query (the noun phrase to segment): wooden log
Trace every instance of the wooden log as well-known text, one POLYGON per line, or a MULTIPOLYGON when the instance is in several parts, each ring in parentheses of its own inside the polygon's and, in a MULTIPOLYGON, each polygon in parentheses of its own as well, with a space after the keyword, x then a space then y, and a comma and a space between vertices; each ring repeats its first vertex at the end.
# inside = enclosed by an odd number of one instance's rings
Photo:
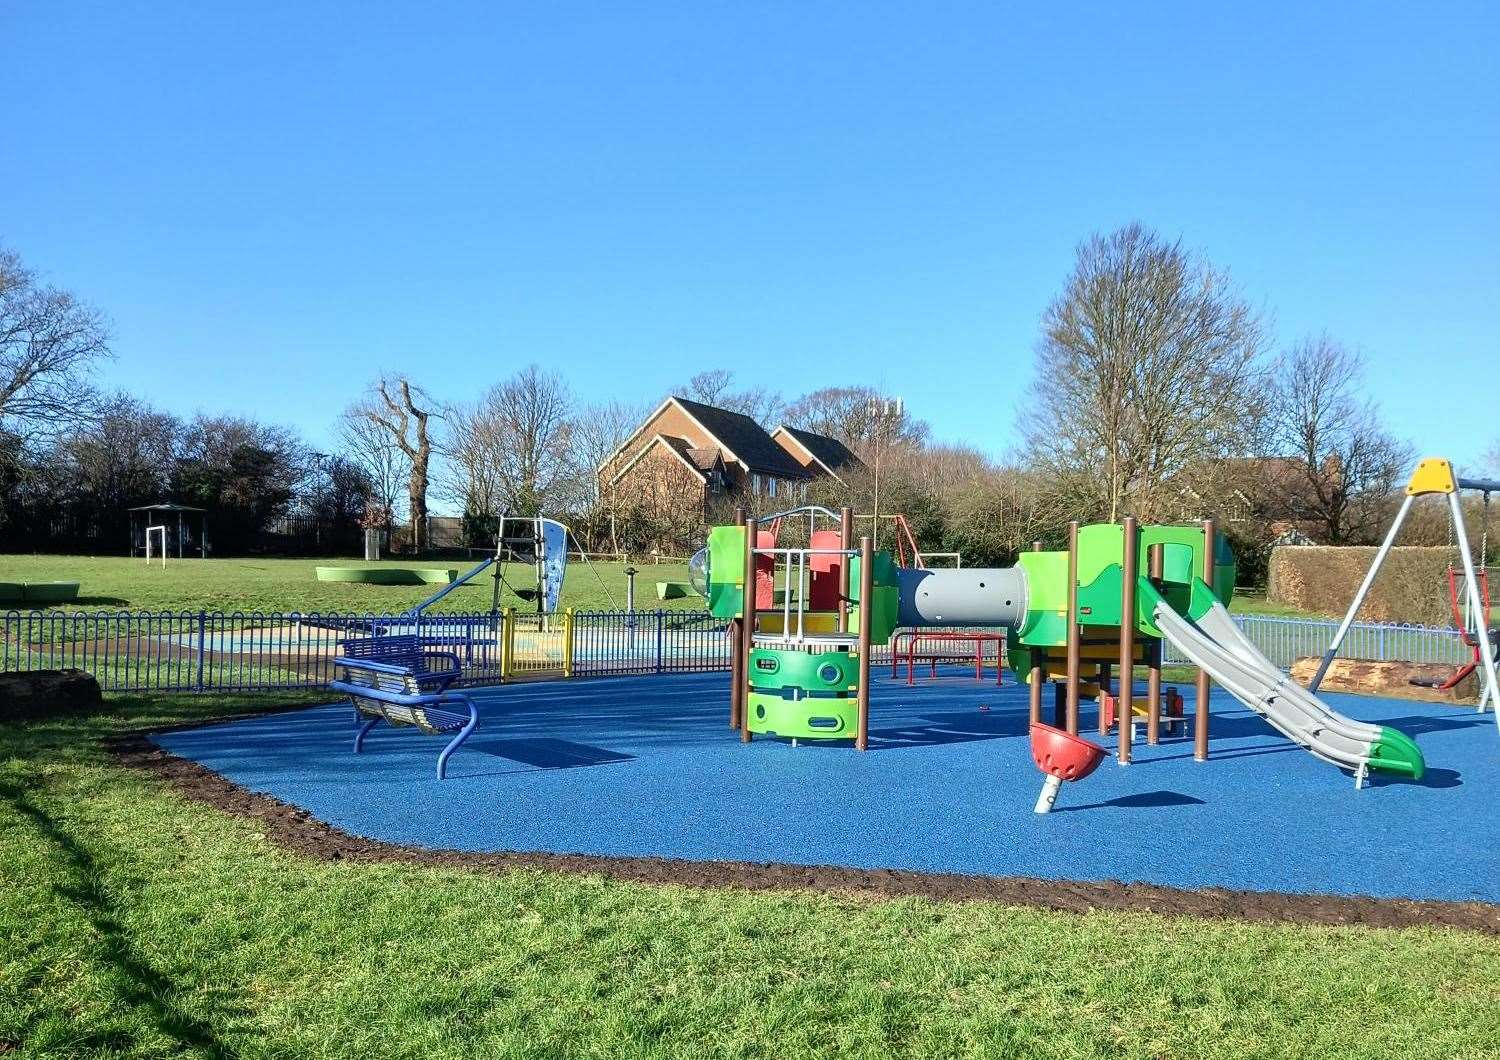
MULTIPOLYGON (((1458 668, 1449 664, 1424 664, 1336 659, 1324 677, 1320 691, 1349 693, 1459 705, 1477 704, 1481 686, 1477 674, 1471 674, 1450 691, 1409 684, 1412 678, 1446 682, 1458 668)), ((1312 678, 1321 660, 1318 656, 1297 659, 1291 670, 1292 679, 1305 687, 1312 678)))

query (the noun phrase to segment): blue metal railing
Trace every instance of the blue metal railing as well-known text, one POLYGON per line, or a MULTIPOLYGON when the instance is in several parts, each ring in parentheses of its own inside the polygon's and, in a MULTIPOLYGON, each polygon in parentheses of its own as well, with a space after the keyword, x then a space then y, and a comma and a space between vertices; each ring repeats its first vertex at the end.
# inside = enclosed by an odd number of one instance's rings
MULTIPOLYGON (((388 614, 245 612, 7 612, 0 615, 0 671, 75 668, 93 672, 105 690, 155 692, 265 691, 321 687, 334 677, 332 662, 341 639, 384 633, 414 633, 461 656, 467 684, 494 683, 507 674, 562 674, 567 659, 575 676, 715 671, 729 668, 730 650, 724 623, 700 611, 578 611, 568 621, 481 612, 421 616, 419 629, 411 612, 388 614)), ((1423 626, 1367 623, 1353 626, 1342 651, 1344 657, 1458 665, 1471 657, 1457 630, 1423 626)), ((1254 644, 1276 664, 1287 669, 1298 657, 1319 656, 1329 644, 1338 623, 1328 620, 1238 614, 1234 619, 1254 644)), ((873 664, 889 663, 889 648, 876 650, 873 664)), ((1165 663, 1187 664, 1167 647, 1165 663)))

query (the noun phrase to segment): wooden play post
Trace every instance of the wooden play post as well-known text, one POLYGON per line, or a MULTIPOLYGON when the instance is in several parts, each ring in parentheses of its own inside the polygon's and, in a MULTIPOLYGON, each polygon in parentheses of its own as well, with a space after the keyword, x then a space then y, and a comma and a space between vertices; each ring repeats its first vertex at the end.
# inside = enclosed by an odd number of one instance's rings
POLYGON ((1127 515, 1123 521, 1123 539, 1119 677, 1116 688, 1117 722, 1119 727, 1118 748, 1118 760, 1121 765, 1128 765, 1131 761, 1133 729, 1133 688, 1138 560, 1138 529, 1135 517, 1127 515))
POLYGON ((1067 574, 1068 578, 1067 595, 1066 732, 1076 736, 1079 728, 1079 716, 1081 652, 1077 586, 1079 557, 1078 550, 1079 522, 1075 520, 1069 523, 1067 574))
MULTIPOLYGON (((1147 689, 1148 707, 1147 742, 1154 747, 1159 742, 1160 722, 1161 666, 1162 648, 1160 639, 1154 639, 1148 649, 1148 685, 1147 689)), ((1154 585, 1158 583, 1164 572, 1164 547, 1160 544, 1153 544, 1148 551, 1148 576, 1154 585)))
MULTIPOLYGON (((1030 722, 1034 724, 1041 722, 1042 701, 1045 669, 1037 660, 1041 658, 1040 654, 1033 652, 1033 664, 1030 674, 1029 700, 1030 710, 1030 722)), ((1033 551, 1038 552, 1042 551, 1042 542, 1036 541, 1033 545, 1033 551)))
MULTIPOLYGON (((744 618, 733 618, 729 625, 729 633, 731 649, 731 665, 730 728, 737 729, 741 726, 741 716, 746 707, 748 678, 743 666, 742 640, 744 627, 744 618)), ((735 523, 745 530, 748 544, 750 531, 746 529, 747 511, 741 507, 736 510, 735 523)), ((750 601, 748 585, 742 597, 742 617, 744 612, 744 605, 750 601)))
POLYGON ((861 536, 859 544, 860 568, 860 585, 858 635, 858 656, 857 723, 856 750, 863 751, 867 749, 868 731, 871 648, 871 631, 873 604, 873 552, 870 536, 861 536))
POLYGON ((846 554, 840 558, 840 575, 838 617, 839 632, 848 633, 848 600, 850 584, 850 566, 848 552, 854 548, 853 528, 854 524, 854 513, 851 507, 845 506, 840 509, 840 547, 846 554))
POLYGON ((748 691, 748 677, 750 670, 750 659, 756 622, 756 574, 755 551, 758 534, 758 521, 747 514, 744 582, 743 625, 739 647, 740 656, 739 665, 745 688, 740 715, 740 734, 742 742, 750 742, 748 691))
MULTIPOLYGON (((1196 684, 1196 697, 1194 759, 1201 762, 1208 760, 1210 679, 1207 671, 1200 668, 1196 684)), ((1204 543, 1203 580, 1210 587, 1214 586, 1215 572, 1216 530, 1215 521, 1211 518, 1203 521, 1204 543)))

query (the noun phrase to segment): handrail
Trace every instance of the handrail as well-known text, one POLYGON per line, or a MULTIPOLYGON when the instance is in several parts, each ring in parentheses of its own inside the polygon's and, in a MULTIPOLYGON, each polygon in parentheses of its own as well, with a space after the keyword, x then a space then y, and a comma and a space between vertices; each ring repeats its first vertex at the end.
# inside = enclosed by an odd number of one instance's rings
POLYGON ((414 607, 408 613, 419 616, 428 607, 437 602, 459 587, 463 585, 496 562, 496 557, 491 556, 471 570, 414 607))

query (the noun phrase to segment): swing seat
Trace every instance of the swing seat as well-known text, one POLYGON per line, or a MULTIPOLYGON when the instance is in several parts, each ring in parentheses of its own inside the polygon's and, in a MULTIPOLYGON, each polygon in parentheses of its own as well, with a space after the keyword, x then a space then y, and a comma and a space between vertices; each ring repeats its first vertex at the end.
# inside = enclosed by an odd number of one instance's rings
MULTIPOLYGON (((1407 684, 1442 691, 1451 690, 1468 678, 1483 663, 1482 642, 1464 615, 1465 589, 1462 573, 1450 564, 1447 570, 1450 606, 1455 628, 1459 630, 1461 643, 1472 650, 1472 659, 1458 667, 1453 674, 1443 680, 1428 678, 1410 678, 1407 684)), ((1481 566, 1476 573, 1477 589, 1484 612, 1484 621, 1488 620, 1491 608, 1487 569, 1481 566)), ((1497 629, 1486 630, 1490 644, 1497 644, 1497 629)), ((1496 658, 1500 661, 1500 648, 1496 648, 1496 658)))

